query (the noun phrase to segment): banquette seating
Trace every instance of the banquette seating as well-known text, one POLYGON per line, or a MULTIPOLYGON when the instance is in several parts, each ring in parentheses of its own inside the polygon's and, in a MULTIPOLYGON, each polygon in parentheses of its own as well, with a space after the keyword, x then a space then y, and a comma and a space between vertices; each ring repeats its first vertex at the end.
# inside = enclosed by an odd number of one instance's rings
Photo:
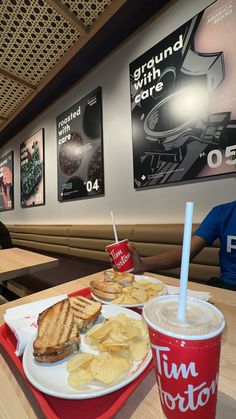
MULTIPOLYGON (((25 295, 37 291, 93 273, 109 268, 109 262, 105 247, 114 241, 111 225, 7 225, 11 235, 12 241, 14 246, 58 257, 59 261, 58 267, 38 272, 34 274, 8 281, 5 286, 19 296, 25 295)), ((117 226, 119 240, 127 238, 135 245, 141 256, 153 255, 182 245, 184 224, 130 224, 117 226)), ((196 282, 204 282, 211 277, 219 276, 220 271, 218 258, 219 242, 215 241, 214 246, 203 249, 201 253, 190 262, 189 279, 196 282)), ((158 273, 179 278, 180 269, 169 269, 158 273)), ((193 225, 193 233, 197 226, 193 225)))

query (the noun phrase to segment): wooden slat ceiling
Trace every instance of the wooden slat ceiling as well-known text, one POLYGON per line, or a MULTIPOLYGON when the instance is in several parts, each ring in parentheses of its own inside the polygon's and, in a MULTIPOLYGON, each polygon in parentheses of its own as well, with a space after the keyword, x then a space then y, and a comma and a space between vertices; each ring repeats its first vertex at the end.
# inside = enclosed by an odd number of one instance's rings
MULTIPOLYGON (((159 10, 168 1, 145 0, 27 0, 0 0, 0 134, 6 132, 1 140, 0 147, 14 132, 6 129, 21 115, 23 110, 32 102, 67 65, 79 51, 84 51, 90 40, 97 38, 98 48, 102 38, 98 36, 103 28, 107 30, 107 44, 111 43, 110 48, 103 46, 104 51, 103 56, 108 53, 110 49, 114 47, 155 12, 159 10), (109 32, 117 32, 115 41, 109 40, 109 32), (137 20, 137 24, 131 23, 131 19, 137 20), (129 20, 126 13, 130 13, 129 20)), ((90 67, 97 61, 102 58, 98 53, 94 60, 90 67)), ((51 100, 44 102, 44 107, 51 100)), ((65 82, 65 88, 70 87, 65 82)))

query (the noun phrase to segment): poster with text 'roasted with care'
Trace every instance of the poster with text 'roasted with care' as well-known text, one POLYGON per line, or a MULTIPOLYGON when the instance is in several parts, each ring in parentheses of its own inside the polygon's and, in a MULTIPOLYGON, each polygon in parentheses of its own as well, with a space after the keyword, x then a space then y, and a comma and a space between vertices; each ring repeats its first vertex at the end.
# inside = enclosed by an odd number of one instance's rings
POLYGON ((236 67, 235 41, 236 35, 236 0, 218 0, 177 29, 130 64, 131 111, 132 123, 134 180, 134 187, 138 189, 181 182, 198 181, 205 178, 209 180, 215 176, 230 175, 235 173, 236 133, 236 85, 235 81, 236 67))
POLYGON ((14 179, 13 151, 12 151, 0 158, 0 212, 4 211, 11 210, 14 208, 14 179))
POLYGON ((58 167, 58 201, 65 201, 88 197, 93 197, 104 194, 103 144, 102 123, 102 105, 101 88, 98 88, 92 92, 60 115, 56 118, 57 130, 57 145, 58 167))
POLYGON ((28 139, 21 143, 20 148, 20 173, 21 195, 21 204, 22 208, 26 208, 35 206, 44 205, 45 201, 45 190, 44 167, 44 129, 40 129, 39 131, 34 134, 28 139))

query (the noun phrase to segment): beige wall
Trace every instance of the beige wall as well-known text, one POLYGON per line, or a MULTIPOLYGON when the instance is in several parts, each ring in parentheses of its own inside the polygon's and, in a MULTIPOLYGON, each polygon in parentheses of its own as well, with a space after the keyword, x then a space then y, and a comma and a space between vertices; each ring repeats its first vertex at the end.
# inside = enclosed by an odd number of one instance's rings
POLYGON ((13 149, 15 154, 15 211, 1 212, 0 219, 6 223, 82 223, 101 224, 110 222, 110 210, 114 211, 117 223, 154 223, 183 222, 185 201, 194 201, 194 221, 199 222, 212 206, 235 199, 236 193, 236 184, 234 178, 208 181, 185 185, 172 186, 139 191, 134 190, 133 185, 132 150, 132 142, 130 108, 129 63, 151 47, 156 44, 211 2, 202 0, 179 0, 165 12, 107 59, 86 78, 72 89, 52 106, 34 120, 0 151, 1 156, 13 149), (62 203, 57 202, 56 120, 57 116, 98 86, 102 86, 103 104, 104 159, 105 177, 105 196, 62 203), (33 208, 21 209, 20 205, 19 162, 19 144, 42 127, 45 128, 45 157, 46 205, 33 208))

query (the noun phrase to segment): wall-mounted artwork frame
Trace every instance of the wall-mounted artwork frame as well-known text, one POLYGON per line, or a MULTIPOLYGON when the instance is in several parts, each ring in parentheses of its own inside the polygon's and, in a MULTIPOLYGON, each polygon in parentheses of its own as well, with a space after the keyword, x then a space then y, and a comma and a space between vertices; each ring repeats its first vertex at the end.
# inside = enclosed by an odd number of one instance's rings
POLYGON ((42 128, 22 143, 20 145, 20 174, 21 196, 21 207, 25 208, 37 206, 45 204, 45 175, 44 152, 44 129, 42 128))
POLYGON ((61 114, 56 118, 57 136, 58 199, 61 202, 85 198, 89 198, 99 196, 104 194, 104 179, 103 146, 102 111, 102 92, 100 86, 61 114))
POLYGON ((233 41, 236 35, 235 17, 236 11, 236 0, 225 1, 217 0, 136 59, 130 65, 131 110, 133 149, 134 188, 138 189, 165 186, 178 183, 190 183, 236 175, 236 88, 235 79, 236 65, 233 41))
POLYGON ((11 152, 0 158, 0 212, 12 210, 14 209, 14 154, 12 150, 11 152))

